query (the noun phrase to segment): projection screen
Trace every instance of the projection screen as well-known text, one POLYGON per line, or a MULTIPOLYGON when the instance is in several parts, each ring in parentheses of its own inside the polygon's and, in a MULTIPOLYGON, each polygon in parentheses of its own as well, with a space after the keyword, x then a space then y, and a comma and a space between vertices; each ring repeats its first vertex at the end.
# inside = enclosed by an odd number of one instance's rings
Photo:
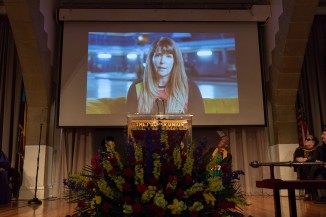
MULTIPOLYGON (((257 22, 143 22, 118 22, 112 21, 98 22, 76 21, 63 23, 62 53, 60 87, 59 126, 126 126, 126 115, 136 112, 130 109, 130 103, 127 107, 127 98, 129 90, 136 82, 143 83, 145 79, 144 72, 152 43, 159 38, 170 38, 177 44, 182 54, 182 61, 184 66, 187 82, 192 82, 187 101, 192 101, 192 93, 198 89, 201 96, 201 102, 190 106, 197 107, 200 103, 204 104, 202 112, 193 114, 193 125, 198 126, 223 125, 265 125, 264 102, 257 22)), ((155 112, 165 113, 164 109, 168 105, 168 101, 163 101, 163 108, 154 102, 155 112)), ((193 112, 194 108, 188 110, 193 112)))

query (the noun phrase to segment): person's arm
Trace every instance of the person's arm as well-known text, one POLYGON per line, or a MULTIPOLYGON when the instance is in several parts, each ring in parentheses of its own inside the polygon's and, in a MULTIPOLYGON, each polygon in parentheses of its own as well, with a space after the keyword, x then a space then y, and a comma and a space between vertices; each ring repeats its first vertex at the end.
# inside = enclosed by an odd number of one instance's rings
POLYGON ((321 149, 319 145, 314 152, 312 157, 316 162, 321 161, 321 149))

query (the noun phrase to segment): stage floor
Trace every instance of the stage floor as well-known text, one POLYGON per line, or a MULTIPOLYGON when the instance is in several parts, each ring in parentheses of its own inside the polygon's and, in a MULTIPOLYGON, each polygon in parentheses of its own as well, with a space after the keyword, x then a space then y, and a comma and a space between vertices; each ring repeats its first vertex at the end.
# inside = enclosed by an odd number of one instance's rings
MULTIPOLYGON (((11 204, 5 205, 0 205, 0 216, 3 217, 65 217, 69 214, 72 214, 75 206, 74 204, 68 204, 65 200, 53 198, 51 199, 42 200, 42 205, 28 205, 26 201, 18 200, 20 201, 12 201, 11 204)), ((247 207, 242 207, 243 214, 247 217, 274 217, 274 213, 273 196, 248 196, 247 199, 251 205, 247 207)), ((315 204, 312 202, 306 202, 299 198, 296 200, 297 208, 297 217, 326 217, 326 204, 315 204)), ((281 201, 282 217, 288 217, 289 215, 288 202, 287 197, 281 197, 281 201)))

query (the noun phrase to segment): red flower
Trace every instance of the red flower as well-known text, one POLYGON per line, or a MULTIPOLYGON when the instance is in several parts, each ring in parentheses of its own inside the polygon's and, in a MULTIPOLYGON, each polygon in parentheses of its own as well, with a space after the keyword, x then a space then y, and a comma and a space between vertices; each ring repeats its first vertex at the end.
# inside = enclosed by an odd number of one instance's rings
POLYGON ((187 157, 187 155, 185 154, 181 154, 181 158, 183 163, 186 161, 187 157))
POLYGON ((231 201, 221 201, 219 205, 221 209, 235 208, 235 203, 231 201))
POLYGON ((127 191, 131 189, 131 184, 129 183, 123 183, 122 185, 123 191, 127 191))
POLYGON ((168 183, 169 181, 171 183, 175 181, 178 182, 178 177, 176 176, 172 176, 170 175, 168 179, 168 183))
POLYGON ((147 209, 149 212, 153 212, 155 210, 155 206, 154 205, 150 203, 150 204, 147 205, 147 209))
POLYGON ((193 183, 193 179, 192 176, 188 175, 184 177, 184 182, 188 185, 192 184, 193 183))
POLYGON ((229 173, 230 172, 230 168, 226 166, 222 166, 221 169, 224 174, 229 173))
POLYGON ((165 215, 165 209, 164 209, 160 207, 156 207, 155 212, 155 216, 158 217, 164 217, 165 215))
POLYGON ((99 163, 100 157, 99 153, 97 153, 91 160, 91 164, 93 168, 96 168, 97 167, 99 163))
POLYGON ((126 204, 131 205, 133 202, 133 198, 130 196, 125 196, 124 195, 123 200, 126 204))
POLYGON ((106 202, 103 204, 103 210, 105 213, 109 213, 110 207, 111 209, 111 204, 110 204, 106 202))
POLYGON ((164 164, 165 165, 161 165, 160 173, 161 172, 162 173, 166 173, 168 169, 166 165, 164 164))
POLYGON ((175 148, 171 147, 166 151, 169 156, 172 156, 174 151, 174 149, 175 148))
POLYGON ((128 159, 128 163, 133 165, 136 161, 134 157, 129 157, 128 159))
POLYGON ((151 177, 149 181, 150 185, 154 185, 153 186, 157 185, 158 181, 158 179, 154 177, 151 177))
POLYGON ((136 164, 144 165, 144 161, 143 160, 140 160, 136 161, 136 164))
POLYGON ((174 172, 177 170, 177 166, 173 163, 171 163, 167 166, 169 167, 169 171, 174 172))
POLYGON ((176 193, 177 195, 177 197, 182 198, 184 195, 184 190, 182 189, 177 189, 176 193))
POLYGON ((144 184, 141 184, 137 185, 137 192, 142 193, 143 193, 148 189, 146 185, 144 184))
POLYGON ((196 211, 192 211, 190 215, 190 217, 198 217, 198 212, 196 211))
POLYGON ((140 203, 136 203, 132 206, 133 212, 138 213, 142 211, 142 205, 140 203))
POLYGON ((123 176, 128 177, 132 177, 133 175, 133 170, 130 168, 125 168, 123 171, 123 176))
POLYGON ((167 195, 171 195, 172 194, 172 190, 171 187, 167 187, 165 190, 165 194, 167 195))
POLYGON ((108 157, 108 161, 112 164, 113 164, 117 163, 117 158, 113 157, 108 157))
POLYGON ((84 200, 82 200, 78 202, 77 206, 81 208, 85 206, 85 204, 84 200))
POLYGON ((114 168, 113 168, 109 170, 108 173, 110 175, 114 175, 116 172, 114 168))
POLYGON ((221 216, 218 210, 214 210, 212 214, 213 217, 220 217, 221 216))
POLYGON ((88 181, 86 185, 88 189, 92 189, 94 186, 94 181, 90 180, 91 181, 88 181))
POLYGON ((94 170, 95 174, 100 175, 100 177, 103 173, 103 170, 102 165, 97 165, 96 169, 95 167, 94 170))

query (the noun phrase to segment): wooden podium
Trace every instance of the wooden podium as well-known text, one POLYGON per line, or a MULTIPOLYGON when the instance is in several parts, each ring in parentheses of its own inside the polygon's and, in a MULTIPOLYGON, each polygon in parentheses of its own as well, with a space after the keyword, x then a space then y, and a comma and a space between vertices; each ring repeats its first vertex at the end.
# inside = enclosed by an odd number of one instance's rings
POLYGON ((128 131, 128 137, 136 142, 136 143, 144 141, 146 133, 151 132, 152 138, 154 142, 158 142, 159 136, 160 131, 165 131, 167 132, 169 144, 175 143, 179 143, 183 142, 186 144, 190 143, 192 139, 192 115, 159 114, 155 115, 149 114, 135 114, 133 115, 127 115, 128 131))

